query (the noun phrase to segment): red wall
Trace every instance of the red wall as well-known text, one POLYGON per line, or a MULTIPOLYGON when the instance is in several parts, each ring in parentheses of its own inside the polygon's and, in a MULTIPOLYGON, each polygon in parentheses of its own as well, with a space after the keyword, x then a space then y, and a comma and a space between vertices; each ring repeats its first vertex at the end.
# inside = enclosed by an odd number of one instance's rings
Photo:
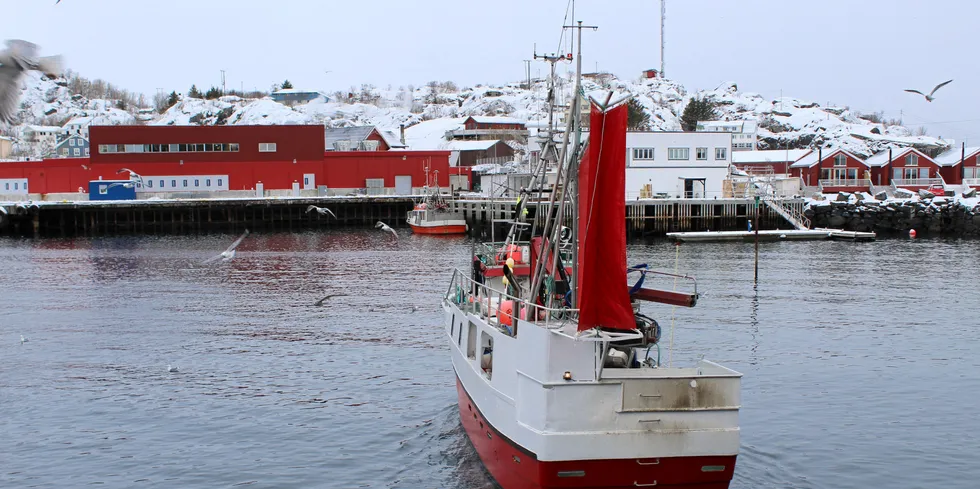
POLYGON ((940 167, 940 171, 946 183, 958 185, 963 183, 963 171, 964 167, 980 167, 980 154, 975 154, 973 155, 969 155, 964 159, 962 163, 957 162, 957 164, 953 166, 940 167))
POLYGON ((240 126, 91 126, 90 132, 91 159, 94 164, 111 163, 122 167, 139 163, 162 162, 220 162, 232 159, 239 161, 310 161, 321 160, 325 143, 323 125, 244 125, 240 126), (177 144, 182 143, 239 143, 240 152, 124 153, 102 154, 98 153, 99 144, 177 144), (258 143, 276 143, 278 149, 274 152, 258 152, 258 143))
MULTIPOLYGON (((872 169, 872 183, 876 185, 890 185, 894 176, 894 168, 905 168, 906 157, 911 154, 916 154, 918 157, 918 164, 917 168, 929 168, 929 178, 938 178, 941 167, 925 154, 914 152, 910 152, 902 155, 893 154, 893 160, 889 163, 872 169)), ((947 179, 946 182, 951 184, 956 183, 947 179)))
POLYGON ((821 170, 825 168, 835 168, 834 163, 834 158, 839 154, 844 154, 846 157, 846 168, 857 168, 857 178, 861 179, 865 178, 865 171, 872 171, 869 167, 861 161, 854 158, 845 153, 837 151, 825 151, 822 155, 822 160, 817 164, 809 168, 796 168, 792 169, 792 175, 801 177, 805 185, 812 186, 817 186, 820 179, 821 170))

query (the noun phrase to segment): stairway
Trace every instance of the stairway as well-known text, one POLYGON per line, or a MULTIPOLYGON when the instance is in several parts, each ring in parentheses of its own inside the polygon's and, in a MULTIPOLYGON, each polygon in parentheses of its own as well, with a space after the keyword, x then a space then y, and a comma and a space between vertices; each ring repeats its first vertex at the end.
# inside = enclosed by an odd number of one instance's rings
POLYGON ((782 200, 780 199, 767 197, 762 199, 761 199, 767 206, 793 225, 796 229, 801 230, 809 229, 811 224, 809 218, 808 218, 800 212, 793 208, 783 205, 782 200))

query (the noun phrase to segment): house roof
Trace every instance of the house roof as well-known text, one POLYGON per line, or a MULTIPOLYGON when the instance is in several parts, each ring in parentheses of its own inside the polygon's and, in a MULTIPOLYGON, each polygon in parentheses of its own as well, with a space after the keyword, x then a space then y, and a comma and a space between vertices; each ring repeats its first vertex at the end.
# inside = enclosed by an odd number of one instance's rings
POLYGON ((383 130, 378 132, 390 148, 404 148, 408 146, 402 143, 400 137, 393 132, 389 130, 383 130))
POLYGON ((28 125, 25 130, 28 130, 36 132, 60 132, 63 128, 55 126, 50 126, 28 125))
POLYGON ((767 150, 745 151, 733 151, 731 154, 732 163, 739 164, 764 163, 785 162, 794 162, 798 160, 810 151, 802 148, 795 150, 767 150))
POLYGON ((446 144, 446 149, 453 151, 480 151, 489 149, 501 141, 497 140, 478 140, 476 141, 451 141, 446 144))
POLYGON ((299 89, 292 88, 288 89, 281 89, 271 93, 272 95, 279 94, 314 94, 318 95, 325 96, 322 92, 313 90, 305 90, 299 89))
POLYGON ((757 132, 757 121, 751 120, 740 120, 738 121, 698 121, 697 126, 707 128, 737 127, 739 132, 744 133, 753 133, 757 132))
POLYGON ((966 147, 965 149, 961 147, 962 148, 952 148, 942 153, 935 158, 934 161, 941 166, 955 166, 961 163, 962 159, 970 158, 980 153, 980 147, 966 147))
MULTIPOLYGON (((88 144, 88 139, 77 135, 72 135, 72 136, 64 139, 54 147, 57 149, 68 144, 70 140, 71 141, 76 140, 80 140, 84 141, 88 144)), ((76 145, 71 146, 74 147, 80 147, 82 146, 76 145)))
POLYGON ((477 123, 484 124, 523 124, 526 122, 521 120, 513 118, 508 117, 492 116, 471 116, 467 118, 467 120, 471 119, 477 123))
MULTIPOLYGON (((790 166, 792 168, 805 168, 812 167, 820 163, 820 159, 821 153, 816 150, 811 150, 806 154, 790 166)), ((868 166, 867 162, 853 154, 841 148, 834 148, 822 152, 822 159, 825 160, 834 157, 839 153, 843 153, 848 156, 868 166)))
POLYGON ((332 150, 334 146, 334 142, 348 140, 355 143, 365 140, 376 130, 376 126, 351 126, 353 127, 331 128, 325 128, 325 146, 327 150, 332 150))
MULTIPOLYGON (((904 148, 893 148, 891 151, 891 160, 894 161, 902 158, 909 153, 916 153, 920 158, 924 158, 930 161, 935 161, 927 155, 911 147, 906 147, 904 148)), ((889 150, 886 149, 875 154, 867 159, 865 162, 869 167, 881 167, 887 165, 889 161, 889 150)))

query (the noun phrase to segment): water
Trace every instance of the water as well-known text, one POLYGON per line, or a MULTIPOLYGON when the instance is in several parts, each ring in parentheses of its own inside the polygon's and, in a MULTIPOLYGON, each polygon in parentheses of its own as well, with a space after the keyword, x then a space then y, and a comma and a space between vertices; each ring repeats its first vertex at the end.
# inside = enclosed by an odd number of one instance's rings
MULTIPOLYGON (((441 332, 439 301, 454 266, 467 266, 469 240, 405 236, 396 244, 378 232, 364 231, 249 236, 233 262, 209 268, 192 266, 224 249, 236 236, 116 238, 31 241, 0 240, 3 294, 0 320, 0 487, 202 487, 459 488, 492 487, 458 423, 453 375, 441 332), (331 293, 345 293, 316 308, 313 302, 331 293)), ((980 322, 976 283, 980 252, 977 241, 890 240, 873 243, 764 243, 760 286, 752 287, 752 245, 737 243, 674 246, 665 242, 631 243, 630 261, 673 270, 696 274, 703 297, 696 309, 676 311, 674 363, 692 362, 702 355, 743 372, 742 447, 733 488, 973 488, 980 471, 975 461, 980 443, 980 347, 974 331, 980 322)), ((669 342, 671 307, 650 306, 645 310, 659 318, 669 342)))

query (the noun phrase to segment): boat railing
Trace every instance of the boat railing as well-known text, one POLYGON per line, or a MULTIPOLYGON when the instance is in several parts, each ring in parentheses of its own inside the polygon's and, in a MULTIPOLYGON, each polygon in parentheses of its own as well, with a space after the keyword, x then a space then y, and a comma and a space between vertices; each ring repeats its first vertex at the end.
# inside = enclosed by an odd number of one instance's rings
POLYGON ((496 326, 499 330, 511 335, 516 335, 517 318, 534 323, 547 329, 558 329, 577 321, 579 309, 547 307, 527 301, 491 287, 472 279, 463 271, 456 268, 446 294, 446 300, 452 302, 465 312, 477 315, 489 324, 496 326))

